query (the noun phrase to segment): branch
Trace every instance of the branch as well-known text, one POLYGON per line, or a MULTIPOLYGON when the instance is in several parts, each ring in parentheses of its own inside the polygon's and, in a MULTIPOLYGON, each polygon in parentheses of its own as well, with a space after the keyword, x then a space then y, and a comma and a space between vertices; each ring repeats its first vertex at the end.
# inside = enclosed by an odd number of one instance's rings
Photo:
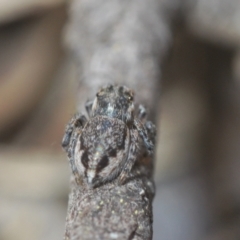
MULTIPOLYGON (((143 1, 135 0, 74 0, 71 7, 71 17, 66 36, 68 45, 75 57, 79 71, 79 87, 77 91, 78 101, 78 110, 83 112, 85 100, 93 98, 100 86, 114 82, 118 84, 127 86, 135 91, 136 102, 146 105, 151 120, 155 120, 156 114, 155 108, 158 102, 159 91, 160 65, 170 40, 169 24, 169 16, 174 14, 175 1, 164 2, 153 0, 147 0, 143 1)), ((154 185, 152 178, 142 177, 131 180, 124 185, 120 186, 113 182, 91 190, 83 189, 76 185, 75 181, 71 181, 71 192, 69 198, 69 206, 67 215, 65 239, 152 239, 152 203, 154 192, 154 185)))

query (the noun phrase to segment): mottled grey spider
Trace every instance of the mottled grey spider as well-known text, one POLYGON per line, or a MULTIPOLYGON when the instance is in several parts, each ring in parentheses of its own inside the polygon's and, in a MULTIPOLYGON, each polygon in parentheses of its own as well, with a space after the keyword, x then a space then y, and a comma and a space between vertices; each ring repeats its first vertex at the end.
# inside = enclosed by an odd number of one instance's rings
POLYGON ((71 119, 66 128, 62 143, 63 148, 66 150, 72 171, 78 184, 84 184, 88 187, 93 188, 97 187, 108 182, 116 180, 119 184, 123 184, 130 179, 144 174, 150 177, 152 166, 152 158, 155 140, 155 127, 152 122, 146 120, 146 112, 144 107, 140 105, 136 114, 133 99, 134 95, 132 91, 125 86, 120 86, 108 85, 99 90, 94 101, 87 101, 86 108, 89 118, 88 120, 83 114, 78 113, 71 119))

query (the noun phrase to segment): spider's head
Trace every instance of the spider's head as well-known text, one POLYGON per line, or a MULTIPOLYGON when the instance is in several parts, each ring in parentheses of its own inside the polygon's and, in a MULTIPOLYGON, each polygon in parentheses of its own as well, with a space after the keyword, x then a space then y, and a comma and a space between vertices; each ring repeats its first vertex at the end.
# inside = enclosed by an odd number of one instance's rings
POLYGON ((100 89, 96 95, 92 108, 93 116, 101 115, 113 118, 117 118, 123 121, 127 124, 132 123, 133 119, 134 109, 134 105, 133 101, 134 95, 133 91, 128 88, 125 86, 119 86, 107 85, 107 86, 100 89))

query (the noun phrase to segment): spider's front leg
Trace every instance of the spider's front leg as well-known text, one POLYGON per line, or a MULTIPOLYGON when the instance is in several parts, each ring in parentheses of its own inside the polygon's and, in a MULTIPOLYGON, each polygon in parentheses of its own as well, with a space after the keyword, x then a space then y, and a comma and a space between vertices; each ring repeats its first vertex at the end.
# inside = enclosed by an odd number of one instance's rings
POLYGON ((75 164, 74 155, 76 144, 78 138, 81 133, 82 128, 84 127, 87 121, 87 118, 82 114, 78 113, 70 120, 66 127, 64 136, 63 137, 62 142, 62 146, 67 153, 68 155, 70 166, 75 177, 77 183, 79 182, 80 178, 75 164))
POLYGON ((143 140, 149 154, 149 155, 153 154, 154 148, 154 138, 156 138, 152 136, 154 133, 149 134, 151 129, 155 129, 153 127, 154 125, 149 121, 145 124, 144 124, 138 119, 134 119, 134 126, 137 130, 139 134, 143 140), (148 129, 149 126, 150 129, 148 129))
POLYGON ((142 105, 140 104, 138 107, 138 111, 137 116, 140 121, 143 122, 146 118, 147 113, 146 112, 146 108, 142 105))
POLYGON ((74 116, 68 123, 66 127, 64 135, 62 141, 62 146, 67 153, 68 151, 68 150, 70 146, 71 141, 74 130, 77 129, 81 130, 83 128, 87 121, 87 119, 83 114, 79 113, 75 115, 74 116))
POLYGON ((93 117, 92 116, 92 112, 93 100, 88 100, 87 102, 86 100, 85 107, 85 108, 88 114, 89 118, 93 117))
POLYGON ((119 176, 118 184, 123 185, 126 181, 127 180, 132 178, 137 174, 133 172, 133 168, 138 159, 140 151, 140 142, 139 135, 136 130, 132 129, 130 131, 130 136, 131 140, 130 141, 130 145, 129 149, 128 156, 119 176))
POLYGON ((134 124, 142 138, 147 148, 149 153, 151 153, 153 152, 154 142, 155 144, 156 130, 155 125, 150 121, 148 121, 146 122, 147 113, 146 108, 142 105, 140 104, 138 107, 137 118, 134 122, 134 124))
POLYGON ((156 134, 156 127, 151 121, 147 121, 145 124, 145 127, 148 133, 149 139, 153 142, 151 143, 155 144, 156 134))

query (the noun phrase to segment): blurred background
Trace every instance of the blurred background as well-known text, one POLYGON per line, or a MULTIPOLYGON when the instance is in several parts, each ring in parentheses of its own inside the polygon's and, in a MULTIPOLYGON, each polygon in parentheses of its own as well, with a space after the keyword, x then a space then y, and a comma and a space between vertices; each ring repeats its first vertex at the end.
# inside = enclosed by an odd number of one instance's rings
MULTIPOLYGON (((163 67, 162 90, 159 106, 158 139, 155 174, 157 192, 154 202, 154 240, 240 240, 240 81, 240 0, 198 0, 192 7, 190 12, 186 7, 182 15, 175 19, 173 26, 173 42, 163 67)), ((0 0, 0 240, 23 240, 62 239, 64 228, 69 188, 69 175, 70 171, 65 155, 60 146, 65 125, 75 111, 75 102, 76 72, 63 45, 64 27, 67 21, 67 0, 0 0)))

